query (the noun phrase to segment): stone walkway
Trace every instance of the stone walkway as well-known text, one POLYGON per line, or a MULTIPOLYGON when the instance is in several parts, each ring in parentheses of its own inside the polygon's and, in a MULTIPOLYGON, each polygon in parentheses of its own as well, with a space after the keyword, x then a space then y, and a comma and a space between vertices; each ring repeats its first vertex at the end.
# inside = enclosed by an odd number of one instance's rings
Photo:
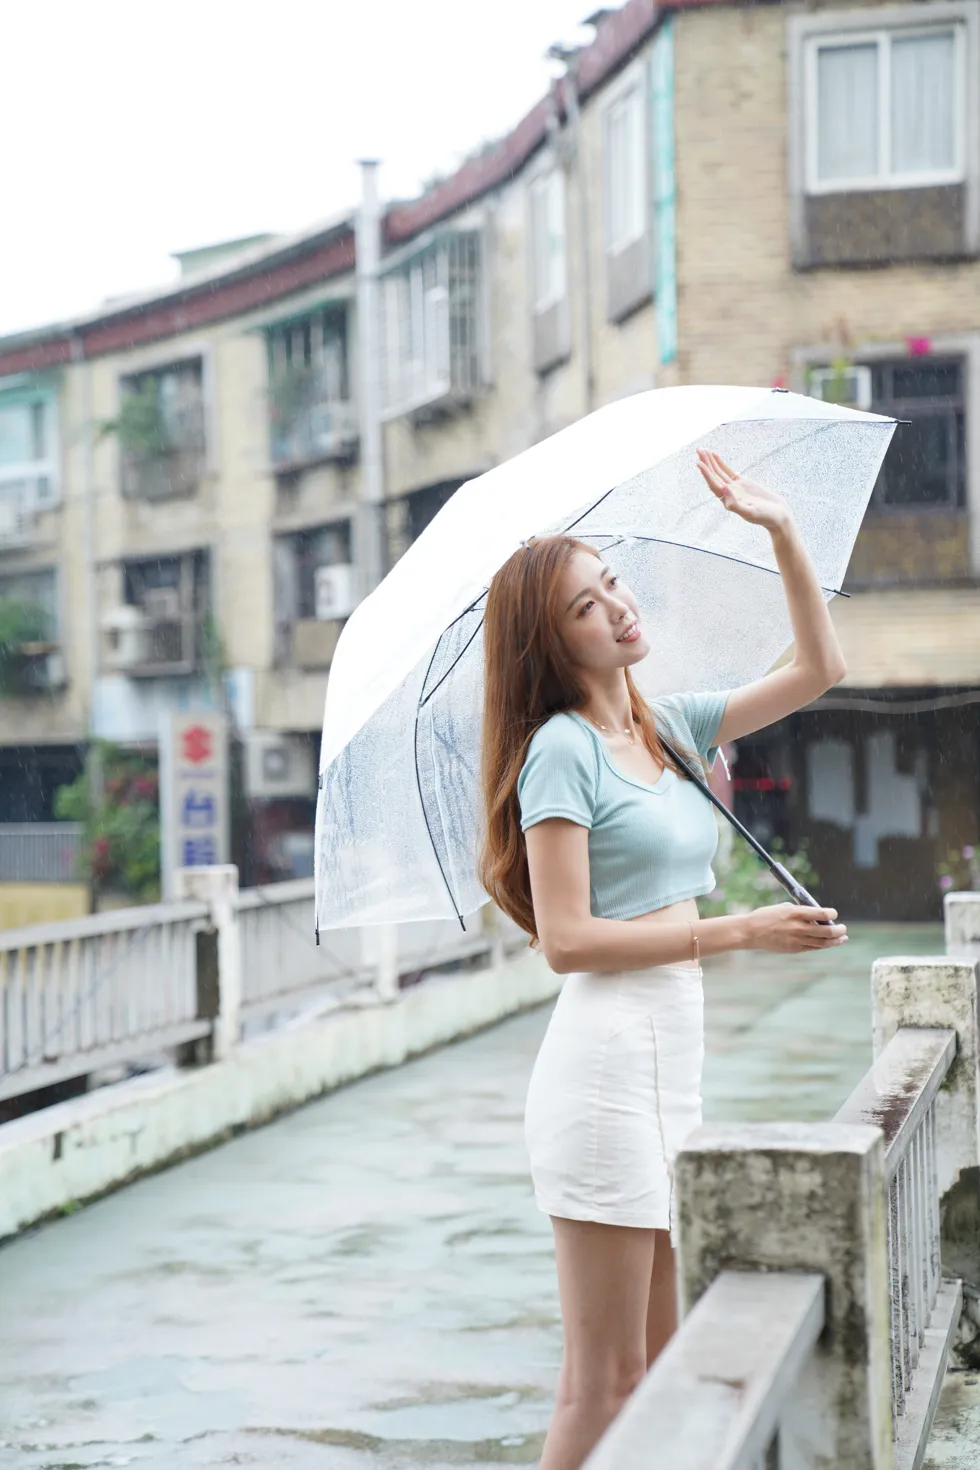
MULTIPOLYGON (((548 1015, 542 1009, 389 1073, 370 1078, 254 1133, 111 1196, 0 1250, 0 1461, 7 1470, 80 1470, 85 1467, 261 1466, 308 1470, 405 1470, 535 1463, 549 1416, 561 1349, 550 1227, 533 1206, 521 1134, 524 1088, 548 1015)), ((709 968, 706 1118, 827 1118, 869 1064, 868 968, 874 954, 940 951, 940 930, 893 926, 860 930, 845 949, 795 962, 736 955, 709 968)))

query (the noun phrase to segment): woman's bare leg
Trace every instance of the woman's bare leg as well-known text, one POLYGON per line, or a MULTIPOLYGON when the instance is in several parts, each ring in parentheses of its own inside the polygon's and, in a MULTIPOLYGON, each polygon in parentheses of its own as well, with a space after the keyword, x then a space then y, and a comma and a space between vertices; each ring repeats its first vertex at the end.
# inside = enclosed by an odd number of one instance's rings
POLYGON ((652 1365, 677 1328, 677 1304, 675 1256, 668 1231, 657 1230, 655 1234, 655 1248, 652 1267, 646 1328, 647 1368, 652 1365))
POLYGON ((554 1412, 541 1459, 540 1470, 577 1470, 647 1371, 647 1328, 656 1231, 563 1219, 552 1217, 563 1325, 563 1358, 554 1412))

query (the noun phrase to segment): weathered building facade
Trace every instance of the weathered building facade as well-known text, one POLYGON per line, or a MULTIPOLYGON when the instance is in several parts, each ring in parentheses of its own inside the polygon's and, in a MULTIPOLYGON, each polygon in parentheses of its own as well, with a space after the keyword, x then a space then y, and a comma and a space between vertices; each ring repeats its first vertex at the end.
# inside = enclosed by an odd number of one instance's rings
POLYGON ((264 856, 257 877, 293 870, 311 828, 315 746, 330 655, 344 617, 364 588, 364 501, 380 486, 390 563, 459 484, 614 398, 654 386, 693 381, 780 384, 895 414, 900 427, 854 554, 847 591, 833 606, 850 665, 846 685, 821 706, 745 745, 736 771, 737 798, 765 831, 811 842, 815 861, 859 912, 915 917, 936 911, 935 862, 978 834, 976 687, 980 686, 980 21, 975 0, 923 0, 905 5, 635 0, 595 17, 594 43, 564 60, 564 74, 513 133, 418 199, 382 213, 377 281, 357 278, 353 216, 289 240, 259 240, 182 262, 189 273, 173 288, 72 323, 0 341, 0 593, 17 645, 0 701, 0 820, 49 815, 50 793, 92 736, 151 744, 162 709, 224 700, 245 743, 243 779, 264 856), (373 337, 357 305, 377 301, 373 337))

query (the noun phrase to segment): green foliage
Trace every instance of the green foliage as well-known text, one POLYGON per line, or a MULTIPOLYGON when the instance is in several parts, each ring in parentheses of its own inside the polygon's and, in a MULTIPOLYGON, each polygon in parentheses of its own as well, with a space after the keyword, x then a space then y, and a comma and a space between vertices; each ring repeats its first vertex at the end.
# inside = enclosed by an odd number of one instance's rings
POLYGON ((847 388, 846 375, 853 365, 846 356, 838 356, 830 363, 831 377, 823 383, 822 397, 825 401, 846 405, 847 399, 847 388))
POLYGON ((121 448, 126 455, 138 463, 163 459, 172 448, 161 405, 158 379, 151 374, 123 397, 118 417, 101 425, 102 434, 116 434, 121 448))
POLYGON ((24 681, 24 661, 21 651, 25 644, 47 641, 49 635, 48 618, 42 607, 13 598, 0 598, 0 696, 14 696, 26 692, 24 681))
POLYGON ((132 753, 106 742, 99 742, 90 752, 88 768, 70 785, 60 788, 55 797, 55 816, 60 820, 81 822, 85 829, 80 875, 97 889, 120 890, 140 902, 157 902, 160 894, 160 835, 157 760, 132 753), (93 777, 96 766, 101 770, 101 800, 93 801, 93 777))
MULTIPOLYGON (((707 898, 699 900, 699 909, 705 918, 745 912, 758 907, 783 901, 789 896, 744 840, 735 835, 728 857, 715 863, 717 887, 707 898)), ((793 853, 787 853, 781 839, 775 838, 770 845, 771 854, 812 894, 818 881, 818 876, 809 860, 804 843, 793 853)))
POLYGON ((938 887, 944 892, 951 891, 980 891, 980 844, 966 844, 961 847, 949 849, 945 859, 939 862, 936 867, 938 887))

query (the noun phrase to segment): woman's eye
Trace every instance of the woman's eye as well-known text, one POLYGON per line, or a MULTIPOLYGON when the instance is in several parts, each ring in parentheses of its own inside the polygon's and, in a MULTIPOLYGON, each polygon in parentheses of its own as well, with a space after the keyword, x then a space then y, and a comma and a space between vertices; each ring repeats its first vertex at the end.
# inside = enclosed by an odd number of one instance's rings
POLYGON ((618 585, 619 579, 617 575, 612 575, 609 579, 607 585, 610 588, 614 587, 618 585))
POLYGON ((594 602, 590 601, 582 605, 578 616, 582 616, 592 609, 594 602))

